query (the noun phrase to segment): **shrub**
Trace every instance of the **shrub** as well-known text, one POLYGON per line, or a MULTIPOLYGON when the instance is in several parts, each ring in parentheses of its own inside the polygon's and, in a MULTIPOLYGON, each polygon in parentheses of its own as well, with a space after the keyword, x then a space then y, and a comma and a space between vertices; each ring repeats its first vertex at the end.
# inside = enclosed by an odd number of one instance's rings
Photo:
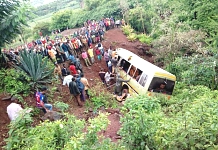
POLYGON ((177 76, 177 80, 180 81, 187 83, 185 84, 194 85, 203 85, 208 87, 212 89, 217 89, 217 80, 216 80, 218 76, 217 73, 217 62, 215 57, 205 57, 196 55, 195 57, 186 57, 176 58, 176 60, 167 66, 166 69, 177 76))
POLYGON ((82 149, 116 149, 121 150, 126 148, 123 148, 117 144, 112 144, 109 139, 104 140, 100 140, 98 132, 106 129, 109 122, 107 118, 107 114, 100 113, 97 117, 93 119, 89 119, 87 123, 83 120, 76 119, 76 117, 71 115, 67 115, 67 119, 53 122, 44 122, 35 127, 31 127, 29 123, 29 117, 23 117, 23 119, 17 119, 15 123, 10 126, 9 137, 10 138, 6 139, 7 145, 4 149, 73 149, 77 150, 82 149))
POLYGON ((28 76, 27 76, 21 71, 19 71, 15 69, 9 69, 5 70, 4 69, 0 70, 0 81, 1 79, 0 86, 2 87, 1 90, 2 92, 6 92, 11 94, 11 95, 23 93, 21 94, 29 94, 30 90, 30 86, 28 82, 30 80, 28 76))
POLYGON ((153 136, 154 136, 157 129, 157 125, 159 121, 162 116, 160 112, 160 106, 155 98, 148 97, 143 95, 144 96, 140 96, 133 98, 131 98, 127 99, 122 110, 124 113, 124 117, 121 118, 122 127, 121 128, 119 132, 119 133, 122 137, 122 143, 129 149, 136 149, 138 150, 143 149, 147 149, 149 146, 149 149, 154 149, 154 144, 152 140, 151 140, 153 136))
POLYGON ((113 96, 113 95, 108 92, 108 91, 103 88, 105 88, 104 85, 101 84, 103 83, 98 80, 96 80, 95 83, 97 83, 94 87, 94 88, 89 89, 90 97, 91 97, 90 102, 92 103, 87 103, 87 105, 91 105, 94 109, 94 111, 98 111, 96 110, 103 106, 104 107, 106 108, 111 107, 117 108, 117 101, 114 101, 113 96))
POLYGON ((137 38, 140 42, 150 45, 152 41, 152 38, 148 36, 145 34, 140 34, 136 36, 138 37, 137 38))
POLYGON ((119 132, 122 137, 122 143, 129 149, 134 149, 138 150, 145 149, 179 149, 183 150, 188 149, 217 149, 218 142, 217 141, 218 131, 217 120, 218 122, 217 109, 218 105, 217 100, 218 96, 218 91, 212 91, 208 88, 204 86, 187 86, 180 82, 177 87, 177 95, 171 97, 170 102, 166 105, 161 107, 159 103, 160 98, 150 98, 145 96, 141 96, 134 98, 128 99, 124 105, 123 111, 125 115, 121 118, 122 126, 119 132))
POLYGON ((46 58, 43 59, 41 54, 30 53, 25 50, 21 52, 19 56, 20 56, 20 62, 21 62, 20 66, 15 66, 15 68, 20 70, 26 73, 30 80, 29 79, 29 84, 33 90, 34 90, 46 84, 51 83, 51 75, 53 71, 54 67, 50 68, 50 65, 48 65, 48 59, 46 58))
POLYGON ((132 42, 133 42, 137 39, 137 35, 134 33, 130 33, 127 37, 128 40, 132 42))
POLYGON ((129 35, 134 31, 130 25, 124 25, 126 26, 122 26, 122 30, 124 33, 124 34, 128 36, 129 35))
POLYGON ((64 112, 69 109, 69 105, 63 102, 58 101, 57 100, 54 104, 56 108, 60 109, 63 113, 64 112))

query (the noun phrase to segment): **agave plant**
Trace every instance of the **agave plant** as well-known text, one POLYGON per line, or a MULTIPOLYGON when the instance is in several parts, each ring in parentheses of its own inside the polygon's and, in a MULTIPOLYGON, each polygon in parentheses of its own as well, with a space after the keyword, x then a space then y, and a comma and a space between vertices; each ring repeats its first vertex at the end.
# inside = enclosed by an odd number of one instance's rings
POLYGON ((20 57, 20 64, 19 66, 15 66, 15 68, 25 72, 30 78, 30 84, 32 88, 32 89, 36 89, 42 86, 43 85, 47 85, 45 84, 51 83, 51 75, 54 69, 55 68, 49 68, 48 64, 48 60, 47 58, 43 58, 42 55, 33 53, 29 53, 28 51, 24 50, 22 51, 21 51, 19 55, 20 57))

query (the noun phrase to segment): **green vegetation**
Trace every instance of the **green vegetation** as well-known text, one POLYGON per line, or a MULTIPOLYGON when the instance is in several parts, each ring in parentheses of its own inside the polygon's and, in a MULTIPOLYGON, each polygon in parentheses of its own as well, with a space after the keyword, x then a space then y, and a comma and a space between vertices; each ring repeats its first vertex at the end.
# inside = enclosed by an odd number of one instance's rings
POLYGON ((109 121, 107 118, 107 114, 100 113, 99 116, 93 119, 89 119, 87 123, 83 120, 79 120, 75 117, 71 115, 66 115, 67 119, 59 121, 51 122, 46 122, 42 123, 34 128, 31 127, 30 124, 32 120, 29 114, 21 115, 16 121, 11 123, 10 126, 9 137, 7 140, 7 144, 4 149, 73 149, 77 150, 82 149, 114 149, 123 150, 123 148, 119 148, 115 143, 111 143, 109 139, 105 139, 99 142, 99 138, 97 135, 98 132, 105 129, 109 123, 109 121), (86 132, 83 131, 86 126, 86 132))
MULTIPOLYGON (((100 82, 90 91, 91 99, 86 104, 87 109, 93 107, 94 113, 99 114, 97 118, 91 119, 87 122, 77 119, 71 115, 67 115, 68 119, 64 119, 60 121, 42 123, 33 128, 31 125, 32 121, 30 116, 23 115, 10 125, 9 137, 7 141, 6 149, 118 149, 167 149, 171 150, 204 149, 218 149, 218 118, 217 111, 218 105, 217 101, 218 97, 217 76, 217 59, 218 37, 217 33, 218 19, 218 3, 214 0, 183 0, 179 1, 139 0, 135 1, 131 0, 99 0, 69 1, 65 0, 67 5, 57 5, 57 2, 37 8, 34 12, 42 18, 35 18, 36 24, 33 29, 28 29, 23 27, 26 21, 24 10, 18 9, 18 1, 12 4, 5 1, 6 7, 0 7, 1 12, 7 11, 9 13, 0 13, 2 26, 0 28, 2 39, 0 46, 2 47, 4 43, 9 42, 19 34, 23 42, 29 39, 38 37, 38 33, 48 34, 54 29, 62 29, 80 27, 88 19, 98 20, 103 18, 112 16, 116 19, 124 18, 128 25, 122 26, 122 31, 130 41, 138 40, 151 46, 151 51, 155 58, 155 63, 162 63, 167 70, 177 76, 177 81, 173 95, 169 101, 162 97, 148 97, 144 95, 127 99, 122 109, 122 126, 119 133, 122 137, 121 143, 111 143, 109 139, 99 138, 97 133, 105 129, 108 123, 107 115, 97 112, 101 108, 106 108, 110 107, 117 108, 118 106, 111 98, 110 94, 104 91, 100 82), (60 9, 72 7, 78 8, 81 3, 86 4, 80 9, 60 9)), ((13 94, 17 94, 21 93, 25 95, 42 84, 50 83, 51 75, 53 68, 51 64, 47 65, 47 60, 38 55, 32 53, 28 54, 25 51, 21 53, 21 67, 19 67, 19 71, 14 69, 0 71, 0 76, 2 91, 13 94)), ((69 105, 62 102, 56 102, 55 106, 63 112, 68 110, 69 105)), ((52 92, 55 94, 55 88, 52 92)))
MULTIPOLYGON (((1 22, 0 31, 1 32, 0 39, 1 37, 0 45, 1 49, 5 44, 6 43, 10 43, 16 36, 22 32, 22 27, 27 24, 27 20, 30 16, 30 9, 26 3, 24 2, 20 3, 20 1, 18 0, 14 0, 13 2, 5 0, 2 0, 0 4, 0 24, 1 22)), ((1 50, 0 52, 1 54, 1 50)))
POLYGON ((24 72, 16 70, 17 69, 4 69, 0 70, 0 81, 1 79, 0 86, 2 87, 0 92, 10 93, 12 95, 21 94, 28 95, 30 91, 30 87, 29 82, 30 80, 28 76, 26 76, 24 72))
POLYGON ((217 65, 217 57, 208 57, 200 56, 196 55, 195 57, 182 57, 176 58, 176 60, 167 66, 167 70, 177 76, 177 81, 183 82, 189 85, 203 85, 208 87, 211 89, 218 89, 217 84, 217 79, 218 75, 217 74, 218 70, 217 65))
POLYGON ((216 138, 218 129, 217 124, 217 101, 216 103, 217 95, 217 91, 212 91, 206 87, 202 86, 189 86, 185 87, 182 84, 178 83, 176 89, 176 95, 169 101, 165 101, 168 103, 164 103, 160 98, 151 98, 144 96, 138 97, 138 100, 132 99, 128 99, 125 104, 123 111, 125 112, 124 118, 122 118, 122 127, 120 133, 123 137, 122 142, 130 149, 147 149, 145 148, 154 149, 217 149, 217 142, 216 138))
POLYGON ((51 83, 51 75, 53 72, 54 67, 51 67, 48 62, 48 58, 45 58, 43 59, 41 54, 30 53, 25 50, 20 53, 20 63, 22 63, 18 66, 14 66, 17 67, 15 68, 22 71, 26 73, 26 74, 29 78, 28 82, 31 87, 31 89, 35 90, 43 85, 45 85, 49 83, 51 83))
POLYGON ((40 16, 44 16, 51 13, 58 12, 59 10, 68 9, 75 9, 80 7, 79 1, 77 0, 61 0, 61 2, 57 0, 53 2, 51 2, 51 3, 40 6, 39 6, 32 12, 35 14, 40 17, 40 16))
POLYGON ((60 112, 65 112, 69 109, 69 105, 63 102, 58 101, 57 100, 54 104, 56 108, 60 109, 62 111, 60 112))
POLYGON ((91 102, 87 101, 87 104, 86 104, 89 109, 90 107, 94 109, 94 112, 97 112, 99 108, 103 107, 106 108, 117 108, 118 106, 118 105, 117 101, 114 101, 113 96, 112 94, 108 92, 104 85, 102 85, 102 82, 96 79, 95 82, 96 83, 95 88, 92 88, 89 90, 90 98, 91 96, 90 101, 91 102), (102 92, 99 92, 100 91, 102 92))

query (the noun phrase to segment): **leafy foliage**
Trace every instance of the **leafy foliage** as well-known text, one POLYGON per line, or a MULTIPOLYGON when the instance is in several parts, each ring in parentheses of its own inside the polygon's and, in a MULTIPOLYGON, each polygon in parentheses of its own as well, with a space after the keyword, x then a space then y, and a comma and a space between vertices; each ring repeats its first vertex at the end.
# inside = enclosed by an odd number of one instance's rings
POLYGON ((56 12, 64 9, 70 9, 68 8, 74 9, 79 8, 79 5, 78 0, 62 0, 61 2, 61 6, 59 1, 54 1, 50 3, 40 6, 39 6, 32 12, 38 16, 42 16, 46 15, 50 13, 56 12))
POLYGON ((138 36, 134 33, 132 33, 128 35, 127 38, 128 40, 132 42, 135 41, 136 41, 137 37, 138 36))
POLYGON ((124 34, 128 36, 129 35, 132 33, 134 32, 132 31, 134 31, 130 25, 124 25, 123 27, 122 25, 122 30, 124 33, 124 34))
POLYGON ((167 64, 175 59, 176 56, 182 56, 186 54, 190 55, 194 53, 204 53, 204 49, 202 48, 204 43, 203 41, 205 37, 205 34, 199 31, 189 30, 191 31, 185 32, 175 32, 176 29, 168 28, 171 31, 167 31, 167 34, 162 36, 157 40, 156 40, 151 44, 153 44, 153 48, 150 50, 156 55, 156 59, 164 59, 167 64))
POLYGON ((63 10, 65 11, 60 11, 55 13, 52 17, 52 28, 55 29, 62 29, 60 30, 66 29, 68 28, 70 24, 69 25, 69 20, 72 14, 72 11, 70 10, 63 10))
POLYGON ((43 85, 47 84, 51 82, 51 75, 53 71, 54 67, 51 69, 48 64, 48 60, 49 59, 45 58, 43 60, 42 55, 33 53, 30 53, 25 50, 20 53, 20 62, 21 62, 20 66, 14 66, 18 69, 26 73, 27 77, 28 75, 30 79, 29 84, 33 90, 43 85))
POLYGON ((56 101, 54 105, 55 105, 55 107, 59 109, 63 112, 67 111, 69 109, 69 105, 63 102, 57 101, 56 101))
POLYGON ((171 72, 177 76, 177 80, 185 83, 191 85, 203 85, 208 87, 212 89, 217 89, 217 61, 216 57, 204 57, 196 55, 195 57, 184 57, 178 58, 173 62, 167 66, 167 70, 171 72))
POLYGON ((134 149, 204 149, 217 149, 217 135, 218 131, 217 120, 218 119, 217 112, 217 91, 212 91, 206 87, 202 86, 186 86, 182 83, 178 83, 176 86, 175 96, 171 98, 171 100, 167 102, 167 105, 159 105, 160 99, 153 99, 144 96, 140 96, 136 98, 128 99, 124 105, 123 111, 125 112, 124 117, 121 119, 122 123, 122 127, 119 133, 123 136, 122 141, 128 149, 134 149))
POLYGON ((82 149, 119 149, 117 150, 125 149, 117 145, 113 144, 108 140, 103 140, 99 143, 99 138, 97 133, 102 130, 106 129, 109 122, 107 118, 107 114, 100 113, 97 118, 91 119, 86 124, 84 120, 79 120, 75 117, 71 115, 68 115, 66 120, 62 120, 53 122, 44 122, 34 128, 27 124, 23 125, 23 122, 28 124, 29 117, 24 117, 23 120, 16 120, 16 126, 10 126, 10 132, 12 133, 7 140, 7 144, 6 149, 73 149, 77 150, 82 149), (86 126, 86 132, 83 131, 86 126))
POLYGON ((11 93, 9 94, 13 95, 20 94, 20 93, 24 94, 28 94, 30 90, 30 87, 28 81, 30 80, 28 76, 27 76, 22 72, 15 69, 9 69, 5 70, 4 69, 0 70, 0 81, 1 79, 0 86, 2 87, 1 92, 11 93))
POLYGON ((138 96, 137 99, 131 98, 127 99, 125 103, 123 108, 124 116, 125 117, 121 118, 122 126, 119 132, 119 134, 123 137, 122 141, 127 148, 130 149, 146 149, 147 147, 152 148, 154 148, 153 142, 150 141, 153 141, 148 139, 151 139, 153 135, 154 136, 157 129, 155 129, 159 119, 162 117, 158 112, 160 111, 160 105, 159 105, 157 100, 149 97, 143 96, 138 96))
POLYGON ((191 25, 194 29, 200 29, 206 32, 210 38, 209 37, 208 41, 210 45, 211 43, 212 47, 217 48, 218 44, 217 35, 218 17, 217 16, 218 12, 217 7, 218 9, 218 5, 216 1, 215 0, 209 1, 210 0, 205 0, 195 1, 197 0, 192 1, 188 0, 184 0, 183 3, 184 3, 184 7, 183 7, 187 12, 187 20, 189 20, 191 25))
POLYGON ((8 150, 11 149, 22 149, 23 145, 24 147, 24 142, 20 142, 21 139, 25 139, 25 140, 29 141, 29 137, 26 137, 26 135, 28 132, 29 127, 33 121, 29 113, 25 113, 25 111, 28 109, 24 109, 16 119, 17 120, 12 121, 9 126, 10 127, 9 134, 9 138, 5 140, 7 143, 7 144, 4 148, 8 150))
POLYGON ((51 28, 50 30, 51 23, 49 22, 41 22, 37 23, 33 29, 34 36, 35 38, 39 38, 40 37, 39 34, 41 32, 43 36, 48 35, 51 33, 51 28))
POLYGON ((89 103, 86 105, 89 105, 93 107, 95 112, 97 112, 97 110, 101 107, 109 108, 110 107, 117 107, 117 105, 116 101, 114 101, 112 94, 111 94, 107 91, 105 90, 103 85, 101 84, 103 83, 98 80, 94 81, 97 83, 94 88, 89 89, 90 97, 91 97, 90 99, 90 103, 86 102, 89 103), (100 91, 102 92, 99 92, 100 91))
POLYGON ((12 1, 2 0, 0 3, 0 24, 1 22, 0 30, 1 34, 0 36, 1 40, 0 43, 0 47, 3 47, 5 43, 10 43, 13 39, 15 37, 20 33, 21 33, 21 27, 24 25, 26 25, 26 17, 28 17, 30 13, 30 9, 28 5, 24 3, 20 4, 21 2, 17 0, 12 1))
POLYGON ((141 43, 145 43, 149 45, 151 44, 153 39, 145 34, 139 34, 138 33, 137 38, 141 43))

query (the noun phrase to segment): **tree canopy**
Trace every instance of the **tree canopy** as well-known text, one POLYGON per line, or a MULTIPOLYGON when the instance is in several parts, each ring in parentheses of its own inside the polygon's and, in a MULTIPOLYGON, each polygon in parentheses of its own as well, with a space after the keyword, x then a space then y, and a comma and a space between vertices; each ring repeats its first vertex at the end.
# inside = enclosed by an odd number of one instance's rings
POLYGON ((29 8, 25 1, 13 0, 14 1, 2 0, 0 3, 0 24, 1 22, 0 31, 1 32, 0 37, 1 41, 0 42, 0 47, 3 47, 5 43, 8 43, 12 41, 14 37, 16 37, 21 31, 21 27, 24 25, 26 25, 26 17, 29 16, 29 8))

